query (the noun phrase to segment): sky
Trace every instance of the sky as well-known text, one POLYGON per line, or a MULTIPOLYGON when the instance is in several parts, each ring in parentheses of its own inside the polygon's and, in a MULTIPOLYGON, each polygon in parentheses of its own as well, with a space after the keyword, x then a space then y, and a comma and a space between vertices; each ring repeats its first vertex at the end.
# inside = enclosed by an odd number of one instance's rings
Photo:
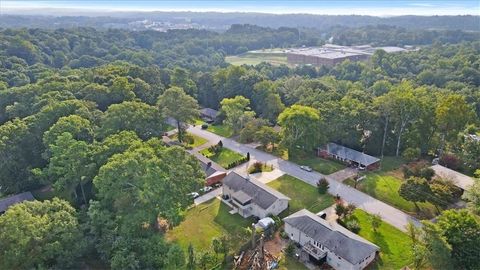
POLYGON ((202 12, 206 11, 227 12, 256 12, 282 14, 299 13, 304 13, 328 15, 362 15, 385 16, 412 15, 480 15, 480 0, 464 0, 454 1, 438 0, 434 1, 420 0, 387 1, 375 0, 364 1, 360 0, 315 0, 305 1, 269 0, 257 1, 249 0, 225 1, 217 0, 203 1, 199 0, 179 1, 143 1, 121 0, 110 1, 104 0, 96 1, 92 0, 74 1, 57 0, 53 1, 18 1, 0 0, 0 13, 20 13, 26 10, 43 10, 48 9, 94 11, 102 12, 115 11, 195 11, 202 12))

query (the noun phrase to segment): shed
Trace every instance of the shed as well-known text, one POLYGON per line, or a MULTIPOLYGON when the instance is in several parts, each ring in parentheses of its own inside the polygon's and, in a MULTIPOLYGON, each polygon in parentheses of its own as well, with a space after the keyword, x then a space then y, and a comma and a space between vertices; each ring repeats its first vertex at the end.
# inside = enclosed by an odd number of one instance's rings
POLYGON ((362 166, 370 170, 378 168, 380 159, 358 151, 335 143, 329 143, 323 147, 317 149, 317 155, 323 158, 332 158, 348 163, 353 163, 353 165, 362 166))

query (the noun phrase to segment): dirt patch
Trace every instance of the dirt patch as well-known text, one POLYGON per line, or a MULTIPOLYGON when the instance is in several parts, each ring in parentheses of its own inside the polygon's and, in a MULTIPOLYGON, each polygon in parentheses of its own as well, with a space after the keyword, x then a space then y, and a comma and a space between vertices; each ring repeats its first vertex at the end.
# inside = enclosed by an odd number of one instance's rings
POLYGON ((287 245, 287 241, 284 239, 280 237, 280 233, 278 232, 276 232, 274 236, 271 240, 265 242, 264 247, 265 249, 273 255, 277 257, 279 257, 281 254, 283 250, 287 245))

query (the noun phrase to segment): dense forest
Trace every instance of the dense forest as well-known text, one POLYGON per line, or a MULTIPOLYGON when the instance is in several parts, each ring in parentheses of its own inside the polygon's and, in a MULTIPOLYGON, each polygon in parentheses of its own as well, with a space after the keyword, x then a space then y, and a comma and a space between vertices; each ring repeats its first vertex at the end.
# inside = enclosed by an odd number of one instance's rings
MULTIPOLYGON (((339 26, 352 28, 379 25, 386 25, 414 29, 432 29, 478 31, 478 26, 480 22, 480 16, 405 16, 383 17, 352 15, 325 15, 303 14, 278 14, 256 13, 227 13, 205 12, 125 12, 87 11, 77 10, 72 13, 67 10, 44 10, 44 16, 38 16, 38 10, 34 16, 26 16, 4 13, 0 22, 0 27, 9 28, 20 27, 37 28, 35 27, 50 28, 91 27, 108 29, 113 27, 131 29, 130 22, 146 20, 159 21, 196 23, 209 29, 223 31, 233 24, 252 24, 265 27, 277 28, 281 27, 312 28, 324 31, 330 28, 339 26)), ((29 14, 27 10, 21 14, 29 14)))
MULTIPOLYGON (((223 34, 201 30, 178 30, 165 32, 113 30, 102 31, 89 28, 47 30, 39 29, 4 29, 0 31, 0 196, 50 187, 59 199, 31 202, 13 207, 0 220, 0 268, 11 269, 40 268, 76 268, 75 261, 98 260, 114 269, 176 269, 190 263, 180 247, 163 239, 163 226, 174 226, 180 222, 192 199, 185 195, 201 187, 204 176, 195 158, 178 147, 166 147, 159 138, 169 127, 164 121, 178 110, 187 115, 185 122, 190 122, 198 106, 221 109, 220 121, 230 125, 241 141, 249 142, 257 139, 259 133, 288 149, 296 149, 300 144, 303 151, 309 152, 325 142, 334 141, 377 156, 385 155, 434 158, 440 155, 448 157, 445 162, 470 175, 480 168, 480 149, 478 141, 469 140, 467 135, 480 134, 480 41, 474 41, 475 33, 418 31, 430 42, 410 38, 412 32, 399 28, 395 35, 405 34, 405 40, 427 45, 416 51, 394 54, 378 50, 368 62, 344 62, 332 68, 274 66, 266 63, 255 66, 230 66, 224 56, 262 48, 322 44, 322 38, 309 32, 302 35, 294 28, 272 29, 249 25, 235 25, 223 34), (269 127, 277 124, 283 128, 279 134, 269 127), (36 243, 26 241, 31 234, 39 238, 36 243)), ((346 44, 380 42, 378 37, 391 29, 379 27, 372 29, 345 30, 345 37, 338 37, 346 44)), ((475 266, 475 262, 458 260, 475 266)))

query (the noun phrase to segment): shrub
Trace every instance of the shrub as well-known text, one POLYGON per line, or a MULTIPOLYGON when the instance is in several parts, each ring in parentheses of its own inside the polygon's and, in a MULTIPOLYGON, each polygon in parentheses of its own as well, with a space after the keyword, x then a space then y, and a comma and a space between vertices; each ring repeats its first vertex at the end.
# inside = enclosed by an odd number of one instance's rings
POLYGON ((257 161, 249 168, 248 172, 252 174, 254 173, 258 173, 263 171, 263 166, 265 165, 261 162, 257 161))
POLYGON ((249 161, 250 159, 250 154, 251 153, 247 152, 246 160, 249 161))
POLYGON ((335 213, 341 218, 345 215, 346 211, 346 207, 341 203, 337 203, 335 206, 335 213))
POLYGON ((452 154, 445 154, 443 155, 442 155, 439 161, 440 164, 454 170, 458 169, 461 163, 461 162, 459 159, 459 158, 452 154))
POLYGON ((187 144, 193 144, 194 142, 194 137, 188 134, 186 134, 185 136, 184 134, 183 142, 187 144))
POLYGON ((217 144, 218 147, 221 148, 223 147, 223 142, 220 140, 217 144))
POLYGON ((418 148, 408 148, 403 151, 402 156, 406 161, 413 161, 417 160, 420 156, 420 149, 418 148))
POLYGON ((285 250, 285 254, 289 256, 293 256, 295 251, 295 246, 293 242, 289 242, 289 244, 287 246, 285 250))
POLYGON ((208 129, 208 124, 202 124, 201 128, 204 129, 208 129))
POLYGON ((328 191, 329 185, 328 181, 325 178, 321 178, 317 183, 317 189, 320 194, 324 194, 328 191))
POLYGON ((403 169, 404 178, 407 179, 411 177, 418 177, 427 179, 429 181, 432 179, 435 174, 434 170, 432 168, 431 169, 427 163, 419 163, 412 166, 403 166, 402 171, 403 169))
POLYGON ((349 230, 355 233, 358 233, 360 230, 361 229, 359 224, 357 220, 352 219, 345 222, 345 227, 349 230))

